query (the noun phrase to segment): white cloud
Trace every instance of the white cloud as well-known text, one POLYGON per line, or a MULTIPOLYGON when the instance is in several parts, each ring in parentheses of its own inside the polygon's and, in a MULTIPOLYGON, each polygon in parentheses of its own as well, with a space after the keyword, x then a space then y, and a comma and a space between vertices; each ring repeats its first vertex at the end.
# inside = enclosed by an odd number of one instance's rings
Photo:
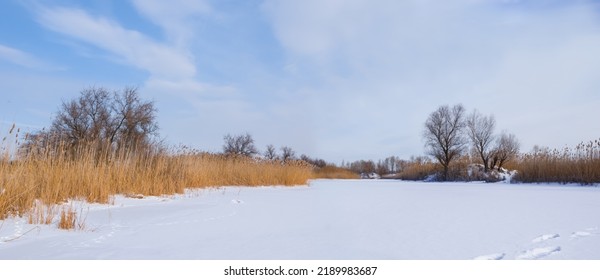
POLYGON ((213 11, 208 2, 200 0, 176 0, 172 1, 150 0, 133 0, 134 6, 140 13, 148 18, 154 23, 161 27, 171 42, 180 47, 185 47, 193 36, 198 24, 198 19, 202 16, 207 16, 213 11))
POLYGON ((257 104, 247 99, 237 88, 229 86, 217 86, 199 82, 193 80, 174 82, 166 80, 149 79, 143 87, 142 92, 153 97, 159 107, 159 118, 161 129, 161 135, 165 136, 171 143, 182 143, 210 151, 217 152, 221 150, 222 138, 225 134, 238 134, 248 132, 252 134, 259 149, 263 148, 268 144, 272 144, 277 147, 285 145, 291 146, 300 153, 314 154, 316 145, 316 138, 311 133, 310 117, 305 110, 306 104, 298 100, 289 100, 278 102, 272 105, 257 104), (166 92, 173 93, 168 95, 163 94, 166 92))
POLYGON ((495 115, 501 128, 516 133, 527 149, 536 144, 561 147, 597 137, 600 126, 590 105, 600 103, 600 83, 595 76, 600 72, 600 60, 596 53, 600 46, 599 17, 591 2, 582 1, 567 3, 560 2, 534 3, 459 0, 455 1, 275 1, 267 0, 263 7, 281 44, 286 50, 289 62, 295 64, 292 78, 312 75, 316 77, 312 84, 305 84, 297 91, 312 92, 307 97, 313 100, 311 112, 318 119, 328 120, 319 123, 319 139, 325 139, 319 152, 332 154, 338 160, 344 159, 344 154, 378 157, 394 154, 406 157, 412 154, 422 154, 421 133, 423 124, 428 114, 440 105, 458 103, 495 115))
POLYGON ((9 47, 5 45, 0 44, 0 60, 4 60, 17 65, 28 68, 32 69, 43 70, 57 70, 61 68, 59 68, 48 63, 38 58, 33 55, 21 50, 9 47))
MULTIPOLYGON (((165 32, 162 40, 125 27, 115 20, 73 8, 37 8, 37 19, 43 26, 78 42, 83 42, 103 51, 119 62, 149 72, 142 91, 157 100, 163 133, 170 141, 187 143, 212 150, 219 149, 223 134, 249 131, 255 135, 259 146, 270 144, 292 146, 300 152, 336 161, 399 155, 405 157, 422 154, 422 125, 428 114, 440 105, 458 103, 496 115, 499 130, 506 129, 517 134, 526 149, 533 144, 557 146, 595 138, 600 125, 594 122, 600 84, 595 76, 600 72, 600 58, 595 54, 600 46, 598 15, 586 2, 474 0, 436 1, 411 0, 403 1, 389 0, 373 1, 345 0, 265 1, 262 10, 284 52, 283 62, 277 46, 266 45, 272 37, 264 30, 257 31, 250 28, 263 27, 261 18, 254 21, 236 21, 229 18, 228 24, 250 23, 247 30, 255 37, 268 39, 261 43, 219 39, 240 35, 227 33, 239 28, 213 22, 223 6, 210 6, 207 1, 184 1, 133 0, 134 9, 165 32), (196 64, 193 54, 205 59, 215 53, 208 65, 196 64), (222 83, 231 85, 214 85, 198 71, 222 83), (258 58, 253 56, 257 51, 253 47, 270 53, 258 58), (280 72, 272 71, 273 65, 280 65, 280 72), (233 42, 222 49, 223 42, 233 42)), ((26 53, 3 50, 0 45, 0 58, 22 65, 32 65, 26 53)))
POLYGON ((233 86, 221 86, 201 81, 196 75, 196 67, 187 41, 191 38, 194 26, 190 23, 196 16, 210 12, 211 8, 198 1, 134 1, 135 8, 154 23, 164 29, 167 38, 162 42, 152 38, 138 31, 124 28, 119 22, 105 17, 94 16, 82 9, 59 7, 41 7, 37 9, 37 18, 41 25, 68 38, 83 42, 106 52, 120 63, 147 71, 150 75, 142 84, 143 95, 156 101, 162 136, 167 138, 172 143, 182 143, 211 150, 220 150, 221 137, 226 133, 236 133, 228 130, 232 128, 246 127, 248 131, 254 131, 262 117, 261 113, 252 109, 233 86))
POLYGON ((149 72, 152 76, 164 77, 175 79, 195 77, 196 68, 191 57, 172 46, 158 42, 137 31, 124 28, 116 22, 106 18, 91 15, 83 10, 72 8, 57 7, 59 8, 38 8, 38 20, 46 28, 92 45, 113 55, 121 62, 149 72))

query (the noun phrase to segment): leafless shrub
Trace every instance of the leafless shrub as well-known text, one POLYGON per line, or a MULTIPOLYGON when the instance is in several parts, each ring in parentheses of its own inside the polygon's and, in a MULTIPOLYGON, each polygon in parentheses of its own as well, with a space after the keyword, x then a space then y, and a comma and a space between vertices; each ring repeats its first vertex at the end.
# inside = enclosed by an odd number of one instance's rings
POLYGON ((264 153, 264 158, 272 161, 277 159, 278 157, 276 153, 276 150, 274 146, 270 144, 269 146, 268 144, 264 153))
POLYGON ((294 159, 295 157, 295 153, 292 148, 287 146, 283 146, 282 148, 281 146, 281 158, 284 163, 294 159))
MULTIPOLYGON (((329 165, 333 166, 333 164, 328 164, 325 160, 317 158, 312 158, 307 155, 303 154, 300 156, 300 160, 304 161, 313 166, 318 168, 322 168, 325 167, 329 165)), ((347 169, 343 165, 342 168, 347 169)))
POLYGON ((249 133, 245 133, 247 134, 233 136, 229 134, 225 135, 224 138, 223 152, 227 155, 244 156, 249 157, 259 153, 254 145, 254 141, 252 137, 249 133))

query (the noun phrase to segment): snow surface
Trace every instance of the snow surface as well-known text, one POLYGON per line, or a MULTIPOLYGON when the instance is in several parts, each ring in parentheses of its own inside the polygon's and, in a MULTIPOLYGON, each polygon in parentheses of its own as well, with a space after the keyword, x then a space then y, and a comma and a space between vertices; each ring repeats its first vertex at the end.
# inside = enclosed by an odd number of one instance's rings
POLYGON ((85 229, 77 231, 58 230, 55 225, 29 225, 24 217, 0 221, 0 259, 493 259, 600 259, 600 188, 550 185, 410 182, 390 180, 314 180, 309 186, 289 187, 230 187, 189 191, 182 195, 138 199, 116 196, 112 205, 103 205, 71 202, 85 221, 85 229))

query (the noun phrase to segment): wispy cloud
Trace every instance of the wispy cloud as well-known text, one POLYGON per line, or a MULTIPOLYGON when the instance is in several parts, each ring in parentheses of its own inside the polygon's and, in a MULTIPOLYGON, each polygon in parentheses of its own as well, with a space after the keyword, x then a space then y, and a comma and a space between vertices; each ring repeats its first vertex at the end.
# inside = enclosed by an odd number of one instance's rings
POLYGON ((595 74, 600 72, 600 61, 595 50, 600 48, 600 28, 597 6, 591 1, 564 2, 560 1, 474 1, 470 0, 432 1, 288 1, 266 0, 263 8, 281 44, 286 50, 289 62, 294 64, 294 77, 313 76, 315 81, 296 90, 311 93, 305 96, 313 100, 315 117, 329 120, 321 123, 319 139, 331 139, 323 150, 334 151, 340 158, 359 143, 364 143, 366 153, 411 155, 422 153, 420 134, 427 115, 439 105, 462 102, 468 107, 496 115, 500 129, 507 129, 521 137, 525 150, 534 144, 560 146, 598 137, 592 131, 600 129, 589 104, 600 102, 597 93, 600 87, 595 74), (578 112, 577 124, 573 125, 572 112, 578 112))
MULTIPOLYGON (((287 1, 265 0, 260 11, 255 9, 256 2, 236 5, 220 1, 192 1, 131 0, 130 4, 139 15, 133 23, 110 13, 98 14, 84 8, 38 5, 33 12, 41 26, 63 36, 68 43, 90 46, 91 51, 149 74, 140 81, 132 81, 142 85, 143 92, 157 101, 164 134, 172 141, 196 144, 203 148, 220 147, 222 134, 249 131, 256 134, 257 142, 290 145, 303 152, 333 160, 384 157, 393 154, 405 157, 422 153, 421 135, 422 125, 428 114, 440 105, 462 102, 469 108, 496 115, 499 129, 506 129, 517 134, 526 148, 535 144, 558 146, 597 137, 598 123, 594 122, 600 84, 596 76, 600 71, 600 57, 596 53, 600 46, 598 6, 594 1, 515 1, 497 0, 405 1, 319 0, 287 1), (164 33, 150 35, 146 24, 153 24, 164 33)), ((23 51, 0 45, 0 59, 30 68, 37 59, 23 51)))
POLYGON ((105 51, 113 56, 120 62, 149 72, 152 76, 172 78, 173 79, 190 78, 196 76, 196 68, 191 57, 173 46, 159 42, 137 31, 124 28, 118 23, 110 19, 98 16, 93 16, 84 10, 75 8, 57 7, 40 7, 37 11, 37 18, 41 25, 53 31, 86 43, 105 51))
POLYGON ((4 45, 0 44, 0 59, 20 66, 32 69, 41 70, 57 70, 62 68, 57 67, 31 54, 21 50, 4 45))
POLYGON ((239 125, 241 119, 250 120, 253 113, 239 96, 235 88, 228 85, 214 85, 197 76, 197 68, 189 42, 192 38, 196 20, 212 10, 209 6, 201 1, 148 1, 133 1, 134 6, 139 13, 164 30, 165 38, 153 38, 139 31, 126 28, 116 19, 94 15, 83 9, 68 7, 47 7, 41 6, 36 9, 37 20, 44 27, 54 32, 64 35, 67 39, 85 43, 104 52, 116 62, 149 72, 149 76, 142 83, 143 94, 158 102, 162 134, 174 143, 191 143, 210 149, 216 147, 215 140, 204 137, 198 137, 198 131, 190 128, 201 122, 203 134, 216 135, 216 141, 220 142, 226 128, 239 125))
POLYGON ((180 47, 186 47, 193 36, 195 31, 198 27, 199 19, 212 13, 213 9, 207 1, 199 0, 176 0, 172 1, 150 0, 133 0, 133 4, 137 10, 155 24, 161 27, 170 42, 180 47))

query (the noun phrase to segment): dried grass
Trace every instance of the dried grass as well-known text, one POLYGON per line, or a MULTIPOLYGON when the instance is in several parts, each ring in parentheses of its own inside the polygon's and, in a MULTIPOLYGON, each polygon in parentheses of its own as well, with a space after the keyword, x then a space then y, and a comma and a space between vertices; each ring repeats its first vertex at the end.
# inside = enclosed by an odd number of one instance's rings
POLYGON ((423 157, 419 157, 406 163, 402 170, 397 174, 396 178, 404 180, 411 180, 418 181, 423 180, 432 175, 439 173, 441 170, 439 166, 435 163, 423 157))
MULTIPOLYGON (((58 205, 72 199, 103 203, 109 203, 112 196, 116 194, 131 194, 144 196, 183 193, 185 188, 196 188, 220 186, 302 185, 314 176, 311 166, 302 162, 291 161, 284 164, 277 161, 264 161, 243 157, 229 157, 186 150, 168 151, 163 150, 140 153, 119 152, 101 153, 94 145, 74 151, 58 151, 49 149, 23 155, 17 154, 18 134, 14 143, 6 140, 2 143, 2 156, 0 160, 0 220, 12 215, 29 215, 31 223, 46 223, 57 214, 54 208, 44 208, 44 205, 58 205)), ((68 228, 71 221, 76 218, 76 211, 63 209, 60 215, 59 227, 68 228)))
POLYGON ((600 183, 600 139, 585 143, 581 143, 574 148, 567 147, 561 150, 544 148, 536 148, 532 152, 520 156, 516 162, 514 167, 518 172, 514 179, 520 182, 547 182, 570 183, 577 183, 585 185, 590 184, 600 183))
POLYGON ((360 179, 360 175, 345 168, 342 168, 330 165, 325 166, 320 168, 315 168, 313 178, 318 179, 360 179))
POLYGON ((61 211, 60 218, 60 219, 58 223, 58 228, 60 229, 71 230, 76 228, 77 215, 75 211, 70 207, 63 207, 61 211))
POLYGON ((45 205, 40 200, 36 200, 33 207, 27 214, 29 224, 45 224, 47 225, 52 224, 56 214, 56 205, 45 205))

